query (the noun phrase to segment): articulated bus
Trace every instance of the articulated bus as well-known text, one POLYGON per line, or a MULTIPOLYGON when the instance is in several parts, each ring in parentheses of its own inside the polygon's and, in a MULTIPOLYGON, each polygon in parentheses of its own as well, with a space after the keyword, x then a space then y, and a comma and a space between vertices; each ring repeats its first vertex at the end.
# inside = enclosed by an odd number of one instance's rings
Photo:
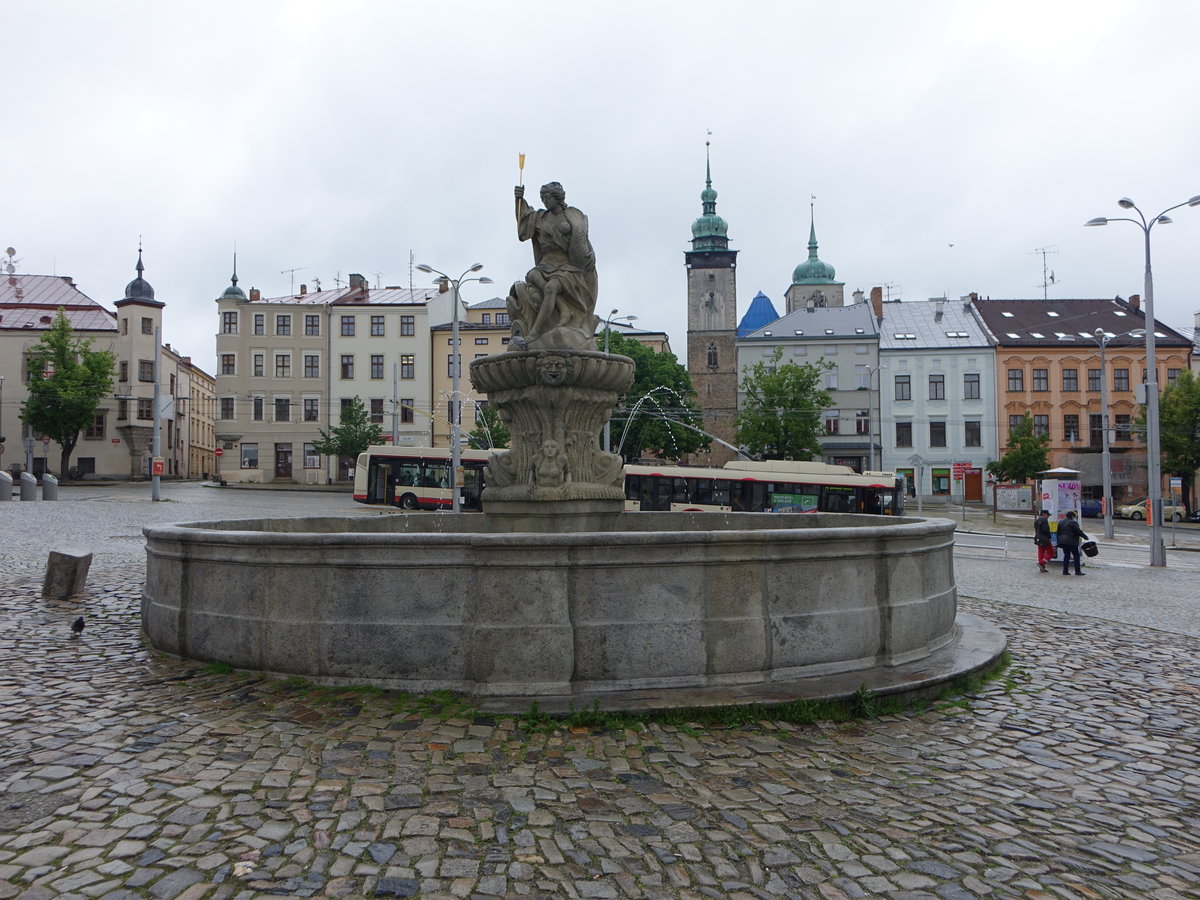
MULTIPOLYGON (((849 467, 813 462, 735 460, 720 468, 633 464, 624 466, 626 511, 856 512, 898 516, 903 514, 904 492, 903 477, 891 472, 867 472, 859 474, 849 467)), ((452 509, 452 496, 449 488, 451 452, 448 448, 410 448, 374 445, 357 458, 353 499, 360 503, 394 506, 406 509, 452 509)), ((492 451, 464 450, 460 453, 463 470, 462 510, 480 510, 486 460, 492 451)))

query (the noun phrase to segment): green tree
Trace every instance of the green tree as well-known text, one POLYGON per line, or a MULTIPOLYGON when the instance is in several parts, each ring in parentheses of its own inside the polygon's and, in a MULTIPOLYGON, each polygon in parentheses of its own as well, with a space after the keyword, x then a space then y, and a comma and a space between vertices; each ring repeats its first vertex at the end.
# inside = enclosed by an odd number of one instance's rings
POLYGON ((831 402, 831 395, 820 386, 823 374, 833 366, 828 362, 797 364, 790 362, 782 364, 783 349, 779 347, 771 358, 760 361, 744 370, 740 386, 744 399, 735 421, 737 440, 749 453, 778 459, 809 460, 821 453, 819 438, 824 432, 820 417, 831 402))
POLYGON ((1194 510, 1192 499, 1195 471, 1200 468, 1200 380, 1187 370, 1181 372, 1176 382, 1166 387, 1160 396, 1160 444, 1162 455, 1162 466, 1171 475, 1181 478, 1185 505, 1189 511, 1194 510))
POLYGON ((360 397, 356 396, 341 411, 339 426, 335 426, 327 433, 324 429, 320 429, 320 439, 313 444, 318 453, 331 456, 355 458, 371 445, 381 443, 383 432, 381 426, 371 423, 369 415, 360 397))
MULTIPOLYGON (((659 353, 635 340, 614 332, 609 333, 609 352, 631 358, 636 365, 634 382, 614 412, 610 424, 615 453, 618 445, 623 459, 628 462, 648 452, 676 461, 685 454, 707 449, 710 442, 701 430, 704 416, 695 401, 695 392, 686 368, 669 352, 659 353)), ((603 349, 604 335, 597 336, 597 349, 603 349)))
POLYGON ((22 406, 21 420, 32 428, 56 441, 61 447, 60 474, 65 480, 70 472, 69 461, 81 432, 94 422, 99 403, 112 392, 116 355, 111 350, 94 350, 92 339, 76 335, 60 306, 52 323, 39 342, 30 349, 28 358, 29 396, 22 406))
POLYGON ((1049 468, 1047 447, 1049 443, 1049 434, 1036 435, 1031 415, 1026 412, 1020 424, 1011 430, 1005 452, 1000 459, 987 463, 986 470, 1000 480, 1015 483, 1023 483, 1035 477, 1037 473, 1049 468))
POLYGON ((510 444, 511 434, 501 420, 497 408, 491 404, 480 407, 476 420, 476 427, 470 431, 468 436, 472 447, 479 449, 507 448, 510 444))

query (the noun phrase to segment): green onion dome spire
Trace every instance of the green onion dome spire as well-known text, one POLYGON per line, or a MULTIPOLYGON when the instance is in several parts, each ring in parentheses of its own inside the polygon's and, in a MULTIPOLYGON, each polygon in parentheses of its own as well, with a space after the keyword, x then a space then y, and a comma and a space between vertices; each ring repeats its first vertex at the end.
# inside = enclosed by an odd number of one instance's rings
POLYGON ((712 188, 711 167, 708 149, 711 143, 706 141, 706 186, 701 195, 703 214, 692 224, 693 242, 693 250, 703 250, 728 249, 728 226, 725 220, 716 213, 717 192, 712 188))
POLYGON ((822 284, 834 282, 835 278, 835 270, 833 266, 820 260, 817 255, 818 244, 815 232, 815 210, 810 202, 810 236, 808 246, 808 259, 796 267, 793 273, 793 284, 822 284))

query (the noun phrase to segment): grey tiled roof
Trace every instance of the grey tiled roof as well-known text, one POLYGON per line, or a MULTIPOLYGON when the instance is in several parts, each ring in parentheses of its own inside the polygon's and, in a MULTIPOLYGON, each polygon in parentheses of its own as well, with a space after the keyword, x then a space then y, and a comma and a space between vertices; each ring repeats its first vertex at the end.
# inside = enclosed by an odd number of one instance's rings
POLYGON ((749 334, 743 340, 817 339, 826 340, 840 338, 874 338, 877 334, 874 317, 869 303, 860 303, 845 307, 813 308, 792 312, 749 334))
POLYGON ((879 326, 881 350, 964 348, 989 348, 993 341, 963 300, 944 300, 892 302, 883 304, 883 322, 879 326))

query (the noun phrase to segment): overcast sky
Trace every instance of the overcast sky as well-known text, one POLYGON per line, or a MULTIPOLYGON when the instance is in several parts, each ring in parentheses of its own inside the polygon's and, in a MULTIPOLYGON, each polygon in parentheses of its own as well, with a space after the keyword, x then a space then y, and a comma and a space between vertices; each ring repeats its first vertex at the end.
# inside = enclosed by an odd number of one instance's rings
MULTIPOLYGON (((326 288, 355 271, 382 285, 409 285, 409 257, 456 274, 478 260, 497 284, 463 289, 469 302, 504 294, 531 264, 529 245, 516 242, 512 202, 519 153, 526 153, 525 184, 562 181, 570 203, 588 214, 600 272, 599 314, 617 308, 648 329, 667 331, 680 357, 686 345, 684 253, 700 208, 706 134, 711 130, 713 181, 738 259, 739 318, 760 289, 780 308, 793 268, 806 257, 810 196, 815 195, 820 254, 850 291, 888 284, 890 297, 919 300, 940 296, 1042 297, 1042 247, 1056 278, 1050 298, 1127 296, 1142 291, 1143 234, 1128 222, 1084 229, 1090 217, 1123 215, 1115 200, 1128 194, 1150 215, 1200 193, 1200 110, 1192 46, 1200 29, 1200 4, 1193 2, 705 2, 673 3, 369 2, 7 2, 0 12, 0 248, 15 246, 20 273, 72 275, 86 294, 111 307, 131 278, 141 235, 147 276, 166 307, 164 339, 213 369, 216 298, 228 284, 235 244, 241 285, 276 297, 317 277, 326 288)), ((1200 209, 1183 208, 1153 234, 1157 319, 1189 330, 1200 303, 1200 209)))

